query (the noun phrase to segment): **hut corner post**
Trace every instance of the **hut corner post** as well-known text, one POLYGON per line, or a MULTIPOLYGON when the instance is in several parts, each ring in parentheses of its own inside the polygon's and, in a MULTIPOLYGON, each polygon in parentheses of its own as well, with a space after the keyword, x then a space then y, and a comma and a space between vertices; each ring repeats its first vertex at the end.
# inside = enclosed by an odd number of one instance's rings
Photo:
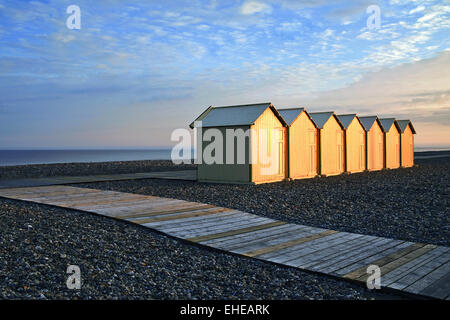
POLYGON ((363 130, 365 131, 365 171, 369 171, 369 166, 368 161, 369 163, 368 148, 368 136, 369 132, 367 130, 363 130))
POLYGON ((348 156, 347 151, 348 153, 348 147, 347 142, 348 144, 348 139, 347 134, 348 136, 348 130, 344 130, 344 171, 345 173, 349 173, 348 170, 348 156))
POLYGON ((321 162, 322 154, 321 135, 322 129, 318 128, 317 133, 318 131, 317 138, 317 146, 318 144, 317 151, 317 159, 316 159, 318 171, 319 176, 322 176, 322 166, 321 162))
POLYGON ((285 127, 286 137, 285 148, 286 152, 285 152, 287 156, 285 157, 287 158, 285 161, 285 180, 287 181, 291 180, 291 168, 290 149, 290 127, 285 127))
POLYGON ((403 158, 402 154, 403 152, 403 147, 402 149, 403 142, 402 144, 403 137, 401 131, 400 132, 400 137, 399 141, 400 139, 399 148, 399 156, 400 166, 398 167, 404 167, 403 162, 404 161, 403 158))

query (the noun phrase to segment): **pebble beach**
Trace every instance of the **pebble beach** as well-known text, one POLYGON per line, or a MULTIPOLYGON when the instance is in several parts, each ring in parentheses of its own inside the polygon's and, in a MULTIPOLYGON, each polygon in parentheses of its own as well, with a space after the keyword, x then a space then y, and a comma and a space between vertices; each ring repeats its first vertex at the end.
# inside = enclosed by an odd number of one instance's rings
MULTIPOLYGON (((174 239, 140 226, 77 211, 0 198, 0 299, 404 299, 400 295, 369 290, 359 285, 330 277, 220 252, 174 239), (72 264, 80 265, 82 275, 82 290, 69 290, 66 286, 66 267, 72 264)), ((420 159, 413 168, 364 173, 260 185, 227 185, 153 179, 82 184, 78 186, 176 198, 184 200, 197 201, 241 210, 285 221, 338 230, 448 246, 450 237, 449 203, 450 158, 420 159)), ((0 177, 33 177, 37 176, 140 172, 139 170, 171 170, 195 168, 191 165, 175 168, 169 161, 138 161, 122 163, 45 165, 21 166, 15 170, 10 167, 0 167, 0 177)))

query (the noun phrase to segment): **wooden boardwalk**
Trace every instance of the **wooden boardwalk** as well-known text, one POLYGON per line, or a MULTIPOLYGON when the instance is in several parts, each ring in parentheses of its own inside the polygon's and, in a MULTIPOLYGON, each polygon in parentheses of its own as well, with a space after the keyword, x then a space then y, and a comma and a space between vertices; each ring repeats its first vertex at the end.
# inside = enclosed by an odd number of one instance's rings
POLYGON ((94 175, 84 176, 64 176, 40 178, 16 179, 8 179, 0 180, 0 189, 5 188, 26 187, 71 184, 81 183, 100 182, 108 181, 131 180, 156 178, 157 179, 186 180, 196 181, 197 176, 196 170, 175 170, 171 171, 139 173, 117 174, 94 175))
POLYGON ((35 187, 0 189, 0 196, 85 211, 132 222, 167 234, 179 238, 229 252, 276 263, 356 281, 366 285, 367 267, 376 264, 381 270, 381 283, 382 287, 422 296, 448 300, 450 293, 450 248, 446 247, 336 231, 282 222, 236 210, 218 207, 211 205, 159 197, 66 186, 35 187))

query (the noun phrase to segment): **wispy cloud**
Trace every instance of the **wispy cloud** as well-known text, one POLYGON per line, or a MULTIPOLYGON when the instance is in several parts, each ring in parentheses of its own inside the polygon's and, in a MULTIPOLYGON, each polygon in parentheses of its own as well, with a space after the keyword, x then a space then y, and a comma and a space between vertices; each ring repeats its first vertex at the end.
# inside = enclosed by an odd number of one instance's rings
POLYGON ((252 14, 264 12, 265 13, 270 13, 272 10, 271 6, 265 3, 257 1, 246 1, 242 6, 240 10, 241 13, 245 15, 252 15, 252 14))

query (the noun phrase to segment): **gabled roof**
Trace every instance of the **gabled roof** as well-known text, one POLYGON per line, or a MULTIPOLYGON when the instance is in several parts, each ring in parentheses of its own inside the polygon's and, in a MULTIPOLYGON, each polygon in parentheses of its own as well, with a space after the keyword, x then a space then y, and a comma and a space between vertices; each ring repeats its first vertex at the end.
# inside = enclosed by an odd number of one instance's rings
POLYGON ((265 103, 242 105, 229 106, 215 107, 211 106, 204 111, 196 120, 190 124, 190 127, 193 128, 196 121, 202 121, 202 127, 238 126, 253 125, 255 122, 267 108, 271 109, 284 126, 288 126, 287 125, 281 116, 271 103, 265 103))
POLYGON ((334 116, 341 127, 343 127, 342 123, 340 122, 339 117, 338 119, 334 113, 335 112, 329 111, 331 112, 322 112, 308 113, 315 124, 317 128, 322 129, 326 122, 328 122, 329 119, 334 116))
POLYGON ((393 124, 394 125, 395 125, 398 130, 400 131, 400 128, 395 118, 382 118, 384 119, 380 119, 381 124, 385 132, 389 132, 393 124))
POLYGON ((416 134, 416 132, 413 126, 411 121, 409 120, 397 120, 398 124, 400 128, 401 133, 404 133, 408 125, 409 125, 413 134, 416 134))
MULTIPOLYGON (((359 117, 359 119, 361 123, 366 131, 370 131, 373 125, 377 120, 381 126, 381 122, 380 124, 378 117, 377 119, 377 116, 366 116, 362 117, 359 117)), ((382 126, 381 129, 382 127, 382 131, 383 130, 382 126)))
POLYGON ((356 114, 345 114, 343 115, 337 115, 337 116, 341 123, 345 130, 346 129, 347 129, 353 120, 353 119, 357 118, 358 119, 356 116, 356 114))
POLYGON ((290 109, 277 109, 280 114, 288 125, 289 126, 293 125, 292 124, 295 120, 304 110, 304 108, 294 108, 290 109))
MULTIPOLYGON (((306 111, 305 108, 292 108, 288 109, 277 109, 280 114, 283 118, 289 127, 290 127, 301 114, 303 112, 305 112, 308 117, 308 118, 312 120, 310 116, 306 111)), ((314 121, 312 121, 314 125, 315 127, 315 125, 314 121)))

